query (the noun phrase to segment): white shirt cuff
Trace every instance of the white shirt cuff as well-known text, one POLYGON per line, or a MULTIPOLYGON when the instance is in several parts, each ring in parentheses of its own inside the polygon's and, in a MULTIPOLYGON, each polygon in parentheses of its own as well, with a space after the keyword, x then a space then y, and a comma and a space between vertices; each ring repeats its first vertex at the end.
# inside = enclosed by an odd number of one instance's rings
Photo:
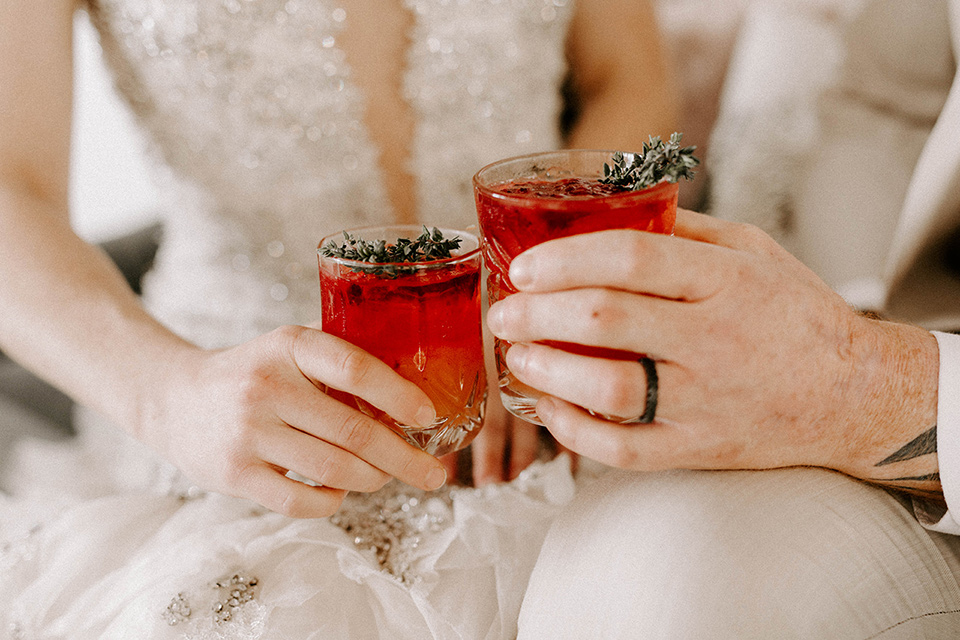
POLYGON ((937 429, 937 452, 940 478, 947 507, 945 513, 920 500, 914 500, 915 512, 920 522, 926 529, 960 536, 960 335, 932 332, 939 344, 939 371, 937 429))

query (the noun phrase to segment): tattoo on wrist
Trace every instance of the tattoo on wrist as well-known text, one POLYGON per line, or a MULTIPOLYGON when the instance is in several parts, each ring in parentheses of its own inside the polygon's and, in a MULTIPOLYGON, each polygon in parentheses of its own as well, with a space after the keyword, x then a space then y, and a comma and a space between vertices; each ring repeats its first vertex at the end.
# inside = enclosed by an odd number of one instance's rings
POLYGON ((918 457, 932 453, 936 453, 937 449, 937 442, 936 438, 937 424, 905 445, 900 449, 878 463, 877 467, 913 459, 918 457))
MULTIPOLYGON (((914 468, 912 474, 888 478, 874 478, 869 480, 886 488, 904 492, 923 498, 941 500, 943 496, 938 470, 923 474, 923 470, 914 468)), ((882 467, 893 464, 911 461, 937 452, 937 426, 935 425, 915 438, 893 453, 876 464, 875 467, 882 467)))
POLYGON ((910 481, 917 482, 940 482, 940 476, 938 472, 916 476, 908 476, 884 479, 887 482, 906 482, 910 481))

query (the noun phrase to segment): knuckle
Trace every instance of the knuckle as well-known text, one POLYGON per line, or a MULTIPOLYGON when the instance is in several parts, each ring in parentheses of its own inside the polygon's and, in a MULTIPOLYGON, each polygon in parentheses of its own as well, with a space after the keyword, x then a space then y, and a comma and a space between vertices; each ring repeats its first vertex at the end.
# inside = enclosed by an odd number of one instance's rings
POLYGON ((737 223, 734 229, 735 237, 737 241, 737 245, 745 249, 753 251, 765 251, 772 240, 768 234, 758 227, 747 223, 737 223))
POLYGON ((301 338, 305 328, 297 325, 283 325, 273 330, 270 334, 273 339, 283 344, 294 344, 301 338))
POLYGON ((340 372, 345 386, 349 388, 356 388, 363 385, 370 375, 372 364, 371 360, 362 351, 352 348, 348 348, 341 353, 336 364, 340 372))
POLYGON ((296 362, 301 340, 306 328, 295 325, 283 325, 273 330, 266 335, 266 341, 265 348, 268 353, 276 357, 287 358, 296 362))
POLYGON ((315 508, 309 517, 325 518, 332 516, 339 510, 344 498, 346 494, 342 492, 338 492, 332 495, 328 494, 324 496, 324 500, 322 504, 315 508))
POLYGON ((244 406, 250 406, 260 404, 267 396, 267 382, 269 377, 265 372, 259 371, 249 371, 243 375, 237 384, 236 389, 240 403, 244 406))
POLYGON ((235 389, 241 402, 247 404, 258 404, 272 395, 280 381, 281 375, 271 360, 260 358, 254 358, 247 361, 238 367, 235 378, 235 389))
POLYGON ((517 334, 521 333, 523 328, 528 326, 527 319, 533 316, 530 309, 531 301, 531 296, 521 293, 508 296, 504 300, 500 301, 502 311, 502 332, 504 337, 510 339, 517 334))
POLYGON ((389 475, 379 470, 375 470, 371 473, 364 473, 357 477, 358 491, 365 492, 375 492, 382 488, 391 480, 389 475))
POLYGON ((308 509, 306 504, 300 493, 289 488, 284 494, 276 511, 282 515, 293 518, 303 518, 308 516, 308 509))
POLYGON ((337 434, 337 443, 344 448, 350 451, 358 452, 366 449, 372 444, 373 436, 373 429, 368 418, 356 412, 352 412, 345 417, 339 427, 337 434))
POLYGON ((622 270, 628 282, 634 281, 643 277, 650 269, 650 264, 658 264, 661 251, 658 244, 648 242, 641 233, 631 234, 623 249, 617 257, 618 262, 622 265, 622 270))
POLYGON ((223 459, 223 481, 231 488, 243 490, 247 488, 251 485, 251 478, 255 473, 256 470, 250 459, 239 451, 235 449, 224 452, 223 459))
POLYGON ((408 484, 418 485, 424 474, 420 461, 421 459, 414 450, 408 450, 401 454, 401 460, 397 477, 401 479, 406 479, 408 484))
POLYGON ((296 325, 285 325, 275 330, 279 343, 278 348, 282 354, 289 358, 294 363, 299 367, 306 360, 310 350, 316 348, 316 344, 309 342, 308 338, 315 333, 314 329, 308 327, 296 325))
POLYGON ((617 305, 615 295, 611 291, 604 289, 597 289, 584 294, 584 310, 588 328, 592 336, 604 336, 621 323, 625 316, 624 311, 617 305))
POLYGON ((345 492, 304 486, 288 485, 277 498, 275 506, 264 505, 272 510, 287 517, 301 519, 328 517, 336 513, 342 502, 345 492))
POLYGON ((315 463, 313 475, 313 480, 323 485, 328 485, 335 486, 340 478, 342 467, 337 459, 336 453, 331 453, 322 457, 315 463))
POLYGON ((370 475, 368 479, 365 475, 359 491, 364 492, 375 492, 382 488, 391 480, 389 475, 379 470, 375 470, 375 473, 370 475))
POLYGON ((728 278, 727 287, 734 287, 745 283, 756 282, 761 274, 758 271, 758 266, 755 261, 748 256, 741 256, 740 259, 736 259, 732 261, 732 266, 727 270, 728 278))

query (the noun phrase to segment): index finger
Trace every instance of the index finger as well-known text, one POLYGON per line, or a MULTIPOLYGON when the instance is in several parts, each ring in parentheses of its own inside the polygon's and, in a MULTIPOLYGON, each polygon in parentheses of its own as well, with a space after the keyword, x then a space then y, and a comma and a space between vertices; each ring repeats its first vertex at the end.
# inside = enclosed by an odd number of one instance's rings
POLYGON ((425 392, 369 353, 346 341, 313 328, 302 327, 293 344, 292 357, 303 375, 311 380, 362 398, 404 424, 426 427, 431 426, 437 416, 432 402, 425 392))
POLYGON ((620 229, 572 236, 546 242, 533 247, 515 258, 510 266, 510 279, 521 292, 540 292, 584 288, 610 288, 677 300, 701 300, 714 294, 721 286, 721 265, 732 257, 733 250, 697 240, 635 230, 620 229))

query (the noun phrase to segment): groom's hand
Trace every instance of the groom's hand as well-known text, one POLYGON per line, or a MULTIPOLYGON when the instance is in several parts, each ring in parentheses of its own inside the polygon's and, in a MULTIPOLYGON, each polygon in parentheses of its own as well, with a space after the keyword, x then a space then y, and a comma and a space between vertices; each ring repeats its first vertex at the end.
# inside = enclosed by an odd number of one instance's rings
POLYGON ((892 464, 880 464, 931 430, 936 420, 938 353, 935 338, 919 328, 862 318, 813 273, 758 229, 680 210, 675 237, 634 231, 609 231, 554 240, 534 247, 513 260, 509 277, 521 292, 493 305, 487 319, 494 335, 514 343, 505 360, 518 379, 549 394, 536 409, 558 441, 576 452, 616 466, 637 469, 690 468, 765 468, 804 465, 828 467, 870 480, 895 482, 922 490, 938 490, 936 455, 930 450, 892 464), (640 363, 605 360, 576 355, 538 344, 548 339, 643 353, 655 359, 659 392, 655 421, 648 425, 621 426, 597 418, 581 408, 608 415, 635 416, 644 414, 648 381, 640 363))

